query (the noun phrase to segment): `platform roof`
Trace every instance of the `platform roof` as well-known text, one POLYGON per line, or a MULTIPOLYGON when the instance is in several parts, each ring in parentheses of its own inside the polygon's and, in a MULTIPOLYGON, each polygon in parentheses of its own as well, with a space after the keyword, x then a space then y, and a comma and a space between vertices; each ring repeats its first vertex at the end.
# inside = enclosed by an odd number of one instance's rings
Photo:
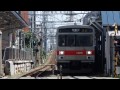
POLYGON ((107 25, 111 26, 115 24, 116 23, 119 27, 120 25, 120 11, 101 11, 102 21, 102 26, 109 26, 107 25))
POLYGON ((28 26, 27 22, 17 13, 14 11, 0 11, 0 30, 6 30, 17 29, 21 29, 27 26, 28 26))

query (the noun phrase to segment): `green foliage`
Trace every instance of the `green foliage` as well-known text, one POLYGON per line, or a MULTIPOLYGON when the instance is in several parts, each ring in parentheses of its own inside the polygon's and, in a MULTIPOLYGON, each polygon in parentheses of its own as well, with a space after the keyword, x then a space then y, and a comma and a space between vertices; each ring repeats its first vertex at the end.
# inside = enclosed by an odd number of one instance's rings
POLYGON ((25 32, 25 44, 28 49, 30 47, 30 43, 32 35, 32 33, 31 32, 27 32, 26 34, 25 32))
POLYGON ((46 58, 46 54, 44 50, 42 48, 41 50, 40 57, 41 55, 43 59, 46 58))
POLYGON ((38 41, 36 37, 36 35, 31 32, 27 32, 26 34, 25 32, 25 44, 28 49, 30 47, 30 43, 36 44, 33 46, 35 46, 38 41), (33 42, 32 43, 32 41, 33 41, 33 42))
POLYGON ((31 32, 27 32, 26 34, 25 32, 25 37, 27 38, 31 38, 32 37, 32 33, 31 32))

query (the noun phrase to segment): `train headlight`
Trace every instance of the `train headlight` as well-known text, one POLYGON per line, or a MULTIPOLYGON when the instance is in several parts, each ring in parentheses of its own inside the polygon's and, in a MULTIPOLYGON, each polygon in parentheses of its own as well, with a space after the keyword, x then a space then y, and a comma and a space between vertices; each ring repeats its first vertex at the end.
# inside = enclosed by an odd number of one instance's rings
POLYGON ((87 51, 87 54, 90 55, 92 54, 92 51, 87 51))
POLYGON ((59 55, 63 55, 64 53, 64 51, 59 51, 59 55))

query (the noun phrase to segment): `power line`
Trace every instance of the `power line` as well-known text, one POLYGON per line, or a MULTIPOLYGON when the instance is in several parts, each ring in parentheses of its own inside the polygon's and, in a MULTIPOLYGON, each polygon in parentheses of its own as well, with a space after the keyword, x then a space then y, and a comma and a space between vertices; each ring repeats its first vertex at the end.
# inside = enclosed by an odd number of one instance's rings
MULTIPOLYGON (((50 39, 52 38, 50 38, 51 36, 49 35, 53 34, 57 33, 56 32, 57 27, 70 24, 71 25, 73 25, 74 24, 74 20, 75 21, 79 19, 81 14, 83 16, 80 18, 83 18, 85 14, 89 13, 91 11, 36 11, 35 13, 36 19, 31 22, 34 22, 36 26, 30 28, 35 30, 34 31, 34 32, 36 35, 37 36, 44 38, 44 47, 46 51, 47 45, 47 38, 50 39), (66 17, 68 17, 68 20, 66 20, 66 17), (69 22, 66 22, 64 21, 68 21, 69 22), (73 21, 73 22, 70 22, 69 21, 73 21)), ((33 17, 34 15, 34 13, 29 13, 30 17, 33 17)), ((78 24, 80 24, 82 23, 77 21, 78 24)), ((55 43, 54 41, 53 43, 55 43)), ((52 43, 52 40, 51 41, 52 43)))

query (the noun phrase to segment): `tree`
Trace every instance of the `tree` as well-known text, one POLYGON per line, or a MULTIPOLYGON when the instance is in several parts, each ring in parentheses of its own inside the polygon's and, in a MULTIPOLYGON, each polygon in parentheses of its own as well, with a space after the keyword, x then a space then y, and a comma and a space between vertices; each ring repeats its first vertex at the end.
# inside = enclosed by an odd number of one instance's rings
POLYGON ((27 32, 26 34, 25 32, 25 46, 29 48, 30 46, 30 45, 32 34, 31 32, 27 32))
POLYGON ((30 48, 28 47, 30 47, 30 42, 33 43, 33 48, 37 45, 38 41, 35 34, 31 32, 27 32, 26 34, 25 32, 25 43, 26 47, 30 48), (31 41, 31 39, 32 39, 32 40, 31 41))

